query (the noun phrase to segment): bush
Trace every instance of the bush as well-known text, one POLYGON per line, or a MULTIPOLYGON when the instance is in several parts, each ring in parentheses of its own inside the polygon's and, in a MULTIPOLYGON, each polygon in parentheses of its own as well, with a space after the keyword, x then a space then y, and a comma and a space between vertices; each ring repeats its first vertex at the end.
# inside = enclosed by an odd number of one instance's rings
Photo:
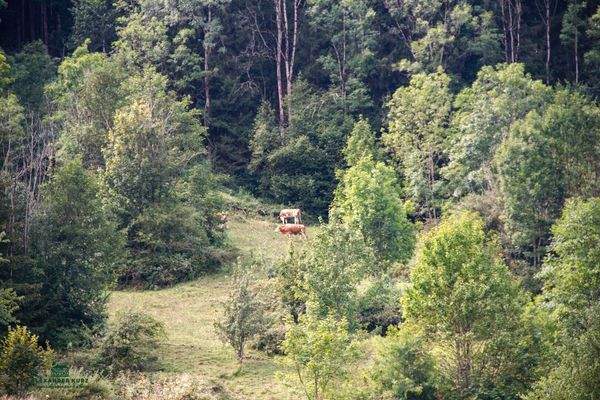
POLYGON ((0 354, 0 389, 9 394, 22 394, 34 384, 36 378, 46 371, 51 367, 53 359, 53 351, 50 349, 44 350, 38 343, 38 337, 30 332, 25 326, 19 326, 10 330, 2 343, 2 350, 0 354))
POLYGON ((379 329, 384 335, 388 327, 399 324, 401 321, 402 314, 400 302, 397 300, 401 298, 401 290, 389 279, 384 278, 370 283, 360 297, 358 303, 358 316, 359 322, 362 327, 370 332, 379 329))
POLYGON ((434 375, 434 361, 425 349, 423 339, 416 330, 404 324, 400 329, 396 328, 391 328, 387 337, 377 340, 375 359, 370 372, 370 377, 372 388, 372 392, 380 395, 384 398, 403 399, 412 399, 431 400, 435 399, 435 388, 433 383, 434 375))
POLYGON ((166 336, 164 325, 149 315, 138 312, 129 311, 121 316, 114 327, 110 329, 100 348, 99 359, 99 364, 112 374, 122 371, 145 371, 159 369, 159 357, 156 351, 166 336))

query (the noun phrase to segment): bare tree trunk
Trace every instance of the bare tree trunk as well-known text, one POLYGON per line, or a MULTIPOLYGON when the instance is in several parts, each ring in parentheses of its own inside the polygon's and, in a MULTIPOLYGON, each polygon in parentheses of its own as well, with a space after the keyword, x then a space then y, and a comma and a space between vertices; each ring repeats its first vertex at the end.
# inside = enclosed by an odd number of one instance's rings
POLYGON ((283 0, 283 10, 285 30, 285 70, 286 74, 287 118, 288 124, 291 119, 292 111, 291 97, 293 89, 294 64, 298 40, 299 16, 299 11, 302 1, 303 0, 293 0, 292 17, 292 30, 291 34, 289 30, 286 0, 283 0))
MULTIPOLYGON (((204 91, 205 101, 204 120, 204 124, 207 128, 209 126, 209 122, 211 111, 210 83, 210 79, 209 72, 210 64, 211 48, 206 38, 206 31, 205 34, 205 38, 203 46, 204 48, 204 91)), ((209 27, 212 20, 212 10, 209 4, 207 12, 207 20, 209 27)))
POLYGON ((579 67, 578 46, 578 31, 579 30, 575 29, 574 51, 575 71, 575 84, 578 85, 579 81, 579 67))
POLYGON ((281 63, 282 59, 283 35, 283 26, 282 6, 281 2, 286 0, 275 0, 276 24, 277 33, 276 46, 276 70, 277 88, 278 102, 279 124, 281 133, 283 133, 283 128, 285 124, 284 103, 283 84, 281 71, 282 67, 281 63))

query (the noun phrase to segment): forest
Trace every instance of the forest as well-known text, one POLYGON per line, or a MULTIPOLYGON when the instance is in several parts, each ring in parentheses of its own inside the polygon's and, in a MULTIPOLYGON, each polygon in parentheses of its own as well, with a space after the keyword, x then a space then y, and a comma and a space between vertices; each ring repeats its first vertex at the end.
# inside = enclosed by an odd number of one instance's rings
POLYGON ((591 0, 0 0, 0 399, 55 400, 600 400, 600 2, 591 0), (280 209, 302 210, 302 238, 278 234, 280 209))

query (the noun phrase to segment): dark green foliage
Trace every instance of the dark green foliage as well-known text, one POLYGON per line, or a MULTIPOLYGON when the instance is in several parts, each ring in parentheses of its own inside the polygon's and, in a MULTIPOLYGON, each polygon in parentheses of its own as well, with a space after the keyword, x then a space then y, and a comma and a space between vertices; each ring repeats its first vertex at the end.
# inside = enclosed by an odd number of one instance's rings
POLYGON ((358 317, 360 325, 368 331, 372 331, 377 330, 383 334, 386 334, 388 327, 397 325, 402 321, 402 314, 401 305, 398 300, 401 296, 401 290, 392 279, 384 277, 368 283, 365 292, 361 293, 358 302, 358 317))
POLYGON ((4 391, 9 394, 14 394, 23 395, 34 383, 36 378, 40 377, 43 373, 49 370, 52 364, 54 355, 51 349, 44 350, 38 343, 38 337, 28 331, 26 327, 22 326, 18 326, 10 330, 0 344, 0 393, 4 391))
POLYGON ((434 360, 428 352, 423 333, 408 325, 403 325, 399 328, 392 327, 385 338, 380 338, 377 342, 376 353, 374 363, 369 372, 371 383, 368 390, 376 396, 385 396, 389 398, 404 400, 432 400, 436 398, 434 360))
POLYGON ((8 327, 17 322, 15 315, 16 312, 19 308, 19 304, 21 299, 15 292, 11 287, 7 289, 0 289, 0 335, 2 335, 7 331, 8 327))
POLYGON ((36 41, 25 46, 22 51, 9 59, 11 65, 13 81, 11 88, 18 97, 22 104, 36 111, 42 107, 43 103, 44 85, 50 81, 56 74, 56 66, 51 58, 48 54, 46 48, 42 42, 36 41))
POLYGON ((112 374, 116 374, 122 371, 150 371, 157 370, 160 366, 159 347, 166 337, 164 325, 149 315, 141 312, 129 311, 119 316, 114 326, 111 326, 99 349, 98 362, 105 370, 112 374))
POLYGON ((40 319, 35 325, 38 330, 55 345, 61 347, 71 344, 79 344, 86 339, 85 331, 89 329, 93 331, 104 325, 106 316, 105 309, 108 285, 112 282, 114 269, 123 261, 123 238, 116 229, 116 225, 110 221, 101 203, 97 177, 84 169, 78 158, 59 165, 42 191, 43 201, 36 216, 35 253, 36 261, 43 273, 43 281, 40 293, 42 299, 39 305, 40 319))

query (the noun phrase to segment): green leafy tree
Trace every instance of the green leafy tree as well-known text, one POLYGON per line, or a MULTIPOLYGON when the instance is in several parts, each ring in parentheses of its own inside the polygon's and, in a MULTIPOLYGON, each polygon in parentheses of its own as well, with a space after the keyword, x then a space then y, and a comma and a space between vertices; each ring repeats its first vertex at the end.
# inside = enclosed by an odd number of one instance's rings
POLYGON ((352 337, 348 332, 348 324, 345 319, 337 320, 331 316, 321 319, 309 313, 300 317, 299 324, 292 325, 287 332, 283 345, 286 363, 293 371, 294 376, 303 390, 307 400, 322 400, 336 398, 337 389, 336 384, 345 378, 351 368, 351 364, 358 356, 357 347, 352 337))
POLYGON ((261 333, 268 329, 269 322, 265 316, 266 309, 259 299, 257 295, 250 286, 250 278, 247 273, 245 274, 238 272, 228 299, 223 305, 224 313, 221 321, 217 322, 215 326, 224 342, 232 346, 239 362, 242 363, 245 356, 245 348, 248 342, 261 333))
POLYGON ((110 49, 110 45, 116 37, 117 13, 112 1, 108 0, 74 0, 71 10, 73 18, 73 26, 69 42, 73 48, 77 47, 83 43, 86 39, 90 39, 90 49, 93 51, 101 51, 106 54, 110 49))
POLYGON ((552 313, 553 322, 557 328, 556 341, 553 345, 554 353, 548 374, 536 384, 528 399, 542 400, 591 399, 600 391, 600 365, 598 361, 600 354, 598 345, 600 338, 600 297, 598 291, 600 283, 600 242, 600 200, 595 198, 588 200, 575 199, 567 203, 561 217, 552 228, 554 237, 551 246, 552 255, 548 257, 543 273, 544 281, 544 290, 543 295, 552 313))
POLYGON ((50 180, 43 188, 43 200, 36 218, 35 256, 44 276, 39 307, 42 313, 38 328, 43 335, 61 348, 69 343, 77 344, 86 339, 85 328, 93 330, 103 327, 106 317, 106 303, 109 284, 113 282, 113 272, 122 260, 123 238, 116 229, 116 224, 110 220, 102 205, 97 177, 83 168, 81 160, 77 158, 70 161, 63 162, 54 172, 50 180))
POLYGON ((0 388, 9 394, 24 395, 27 390, 32 387, 38 377, 45 372, 49 370, 53 362, 54 354, 50 348, 44 350, 38 343, 38 336, 32 334, 25 326, 19 326, 9 330, 7 335, 2 341, 0 348, 0 388))
POLYGON ((531 76, 525 73, 524 64, 503 64, 496 67, 484 67, 479 71, 476 81, 457 96, 455 103, 456 110, 452 119, 452 129, 448 147, 449 163, 444 169, 444 175, 449 181, 449 193, 457 200, 470 193, 481 194, 498 187, 492 169, 492 160, 503 139, 507 137, 511 126, 514 122, 522 119, 532 110, 543 110, 551 98, 551 90, 540 81, 533 80, 531 76))
POLYGON ((125 78, 124 71, 106 55, 101 53, 91 53, 88 48, 91 42, 87 39, 81 46, 77 47, 71 56, 64 58, 58 68, 58 78, 46 88, 46 92, 51 95, 55 108, 53 119, 61 125, 61 143, 62 151, 82 154, 85 167, 95 169, 104 167, 105 162, 102 152, 108 141, 108 133, 113 127, 115 111, 122 106, 125 94, 121 84, 125 78))
POLYGON ((363 158, 369 156, 375 159, 378 159, 378 150, 375 138, 368 120, 361 118, 354 126, 352 131, 349 136, 347 141, 346 146, 343 150, 343 154, 347 164, 350 168, 357 163, 363 158))
POLYGON ((414 327, 403 323, 399 328, 391 328, 384 337, 378 338, 376 342, 376 351, 373 365, 369 370, 369 375, 371 382, 369 386, 369 391, 376 395, 385 398, 407 400, 432 400, 436 398, 434 360, 428 350, 423 334, 414 327))
POLYGON ((341 97, 344 104, 344 110, 350 111, 359 109, 371 101, 363 81, 366 77, 368 69, 374 62, 373 46, 376 33, 373 28, 375 13, 366 0, 354 0, 341 2, 333 0, 308 0, 307 14, 311 25, 326 41, 326 51, 318 59, 319 63, 325 71, 341 97))
POLYGON ((388 130, 383 137, 383 143, 392 154, 394 159, 398 164, 406 185, 407 196, 416 204, 418 214, 435 219, 439 216, 440 200, 440 180, 439 167, 444 161, 443 146, 449 121, 452 98, 448 87, 451 79, 440 69, 436 72, 431 74, 418 74, 413 76, 409 86, 398 89, 389 104, 390 109, 388 130))
POLYGON ((20 300, 22 300, 22 298, 18 296, 12 288, 2 288, 0 291, 0 335, 2 335, 7 331, 8 327, 17 321, 15 314, 19 307, 20 300))
POLYGON ((107 164, 103 176, 109 205, 119 220, 120 227, 125 229, 127 234, 127 245, 132 257, 120 274, 120 284, 150 287, 158 287, 193 278, 209 268, 208 249, 219 241, 215 232, 217 226, 215 214, 219 206, 212 195, 215 181, 211 179, 203 145, 205 130, 198 122, 198 113, 190 109, 188 100, 178 100, 173 92, 167 89, 167 78, 147 68, 141 76, 133 75, 126 85, 131 94, 126 99, 123 106, 115 114, 114 125, 109 133, 107 144, 102 151, 107 164))
POLYGON ((439 226, 424 234, 417 248, 416 260, 410 276, 412 285, 402 298, 403 312, 406 321, 424 330, 426 336, 433 346, 445 349, 438 360, 442 382, 439 390, 460 398, 494 393, 501 396, 514 397, 528 386, 532 377, 523 368, 531 362, 527 347, 532 341, 524 327, 523 316, 525 297, 499 256, 499 248, 484 232, 482 219, 477 214, 464 212, 443 220, 439 226))
POLYGON ((357 324, 357 285, 365 274, 376 266, 376 260, 371 247, 367 245, 360 232, 340 224, 331 223, 323 226, 310 240, 310 247, 301 257, 301 265, 300 269, 303 273, 303 299, 307 305, 308 311, 320 317, 332 315, 338 318, 345 318, 353 329, 357 324))
POLYGON ((600 6, 598 6, 595 13, 588 19, 586 33, 592 44, 589 50, 584 55, 584 60, 586 67, 586 74, 589 82, 596 93, 600 90, 600 81, 597 76, 597 71, 600 65, 600 45, 598 45, 598 41, 600 38, 600 6))
POLYGON ((414 227, 408 220, 400 196, 395 173, 392 168, 368 156, 359 160, 354 166, 343 172, 331 212, 331 217, 341 221, 353 229, 358 229, 372 249, 377 259, 387 262, 398 261, 405 262, 411 257, 414 246, 414 227))
POLYGON ((583 16, 583 12, 586 7, 586 3, 579 0, 574 0, 569 3, 567 9, 563 16, 562 25, 560 36, 561 41, 564 45, 572 47, 573 51, 574 77, 575 84, 578 85, 580 78, 580 50, 582 39, 584 39, 584 31, 586 22, 583 16))
POLYGON ((600 137, 600 109, 595 103, 579 93, 566 90, 558 90, 555 95, 552 103, 547 106, 543 114, 532 112, 523 120, 513 124, 507 137, 499 148, 494 161, 497 169, 501 199, 504 204, 504 214, 505 229, 513 244, 525 249, 523 253, 529 258, 536 269, 540 266, 550 234, 550 227, 558 217, 566 198, 574 196, 590 197, 599 192, 598 179, 600 170, 594 161, 600 155, 595 145, 600 137))

